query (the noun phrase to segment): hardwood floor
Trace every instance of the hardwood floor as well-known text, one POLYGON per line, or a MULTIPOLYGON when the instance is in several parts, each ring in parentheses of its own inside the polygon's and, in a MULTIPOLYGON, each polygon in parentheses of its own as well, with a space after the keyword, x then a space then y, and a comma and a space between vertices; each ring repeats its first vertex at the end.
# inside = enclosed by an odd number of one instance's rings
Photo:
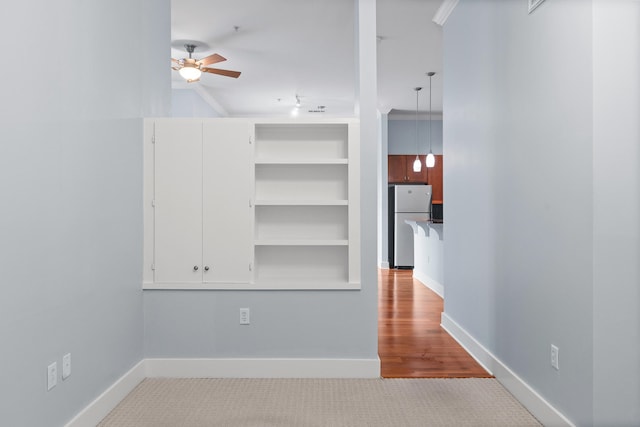
POLYGON ((413 279, 411 270, 379 270, 379 327, 378 331, 379 341, 378 349, 381 362, 381 375, 385 378, 428 378, 447 377, 451 378, 474 377, 491 377, 440 325, 440 317, 443 310, 443 301, 439 296, 419 282, 413 279))

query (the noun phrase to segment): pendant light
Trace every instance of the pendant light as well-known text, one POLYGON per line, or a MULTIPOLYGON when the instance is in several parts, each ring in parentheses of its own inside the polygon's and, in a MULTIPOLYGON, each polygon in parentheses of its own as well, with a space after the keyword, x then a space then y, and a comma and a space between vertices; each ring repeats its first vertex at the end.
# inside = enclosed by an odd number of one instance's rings
POLYGON ((413 88, 416 92, 416 112, 415 119, 416 141, 416 158, 413 164, 413 171, 417 173, 421 172, 422 165, 418 155, 419 151, 418 146, 418 140, 419 142, 418 135, 418 101, 419 91, 423 88, 419 87, 413 88))
POLYGON ((425 163, 427 168, 431 168, 435 166, 435 157, 432 152, 431 145, 431 133, 432 121, 431 117, 432 105, 432 90, 431 81, 434 74, 435 76, 435 72, 428 72, 427 74, 429 77, 429 152, 426 157, 425 163))

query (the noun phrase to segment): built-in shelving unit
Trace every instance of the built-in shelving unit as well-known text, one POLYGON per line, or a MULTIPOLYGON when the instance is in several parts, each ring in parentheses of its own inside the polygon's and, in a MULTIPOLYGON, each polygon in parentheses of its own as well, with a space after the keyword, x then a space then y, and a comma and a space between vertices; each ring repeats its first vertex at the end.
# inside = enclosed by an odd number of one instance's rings
POLYGON ((150 119, 145 122, 145 220, 144 289, 360 289, 359 125, 354 119, 319 120, 306 122, 245 119, 150 119))
POLYGON ((355 241, 354 223, 350 221, 359 209, 357 198, 357 180, 356 134, 355 122, 344 121, 340 122, 288 123, 255 123, 255 166, 255 283, 273 286, 278 283, 285 287, 294 286, 317 288, 348 288, 359 287, 359 270, 356 274, 350 264, 359 264, 359 241, 355 241))

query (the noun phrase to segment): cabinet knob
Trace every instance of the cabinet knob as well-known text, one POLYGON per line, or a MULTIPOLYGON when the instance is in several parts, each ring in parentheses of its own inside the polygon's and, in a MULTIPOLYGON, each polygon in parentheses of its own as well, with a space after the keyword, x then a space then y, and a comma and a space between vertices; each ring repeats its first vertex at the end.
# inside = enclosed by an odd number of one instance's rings
POLYGON ((210 267, 209 269, 209 266, 205 266, 204 269, 205 271, 209 271, 210 267))
POLYGON ((197 265, 193 267, 193 270, 196 271, 198 270, 198 266, 197 265))

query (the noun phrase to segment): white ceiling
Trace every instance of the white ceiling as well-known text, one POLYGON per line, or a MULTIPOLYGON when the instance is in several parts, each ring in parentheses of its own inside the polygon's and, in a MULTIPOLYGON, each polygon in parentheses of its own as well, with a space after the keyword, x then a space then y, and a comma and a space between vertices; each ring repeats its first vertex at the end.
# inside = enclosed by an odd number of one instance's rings
MULTIPOLYGON (((188 56, 182 46, 184 40, 198 41, 206 46, 197 49, 193 57, 200 58, 216 52, 228 59, 212 67, 241 71, 242 75, 237 79, 204 73, 199 83, 186 84, 175 71, 172 77, 176 88, 200 86, 198 90, 215 103, 230 116, 288 115, 293 110, 297 93, 302 101, 301 115, 320 106, 326 106, 326 115, 353 115, 356 78, 355 71, 354 0, 172 0, 172 58, 182 58, 188 56)), ((414 87, 423 86, 420 96, 420 111, 428 110, 428 71, 434 71, 432 103, 434 111, 442 111, 442 29, 431 20, 441 4, 441 0, 378 0, 378 86, 379 108, 383 113, 391 110, 415 112, 416 98, 414 87)))

